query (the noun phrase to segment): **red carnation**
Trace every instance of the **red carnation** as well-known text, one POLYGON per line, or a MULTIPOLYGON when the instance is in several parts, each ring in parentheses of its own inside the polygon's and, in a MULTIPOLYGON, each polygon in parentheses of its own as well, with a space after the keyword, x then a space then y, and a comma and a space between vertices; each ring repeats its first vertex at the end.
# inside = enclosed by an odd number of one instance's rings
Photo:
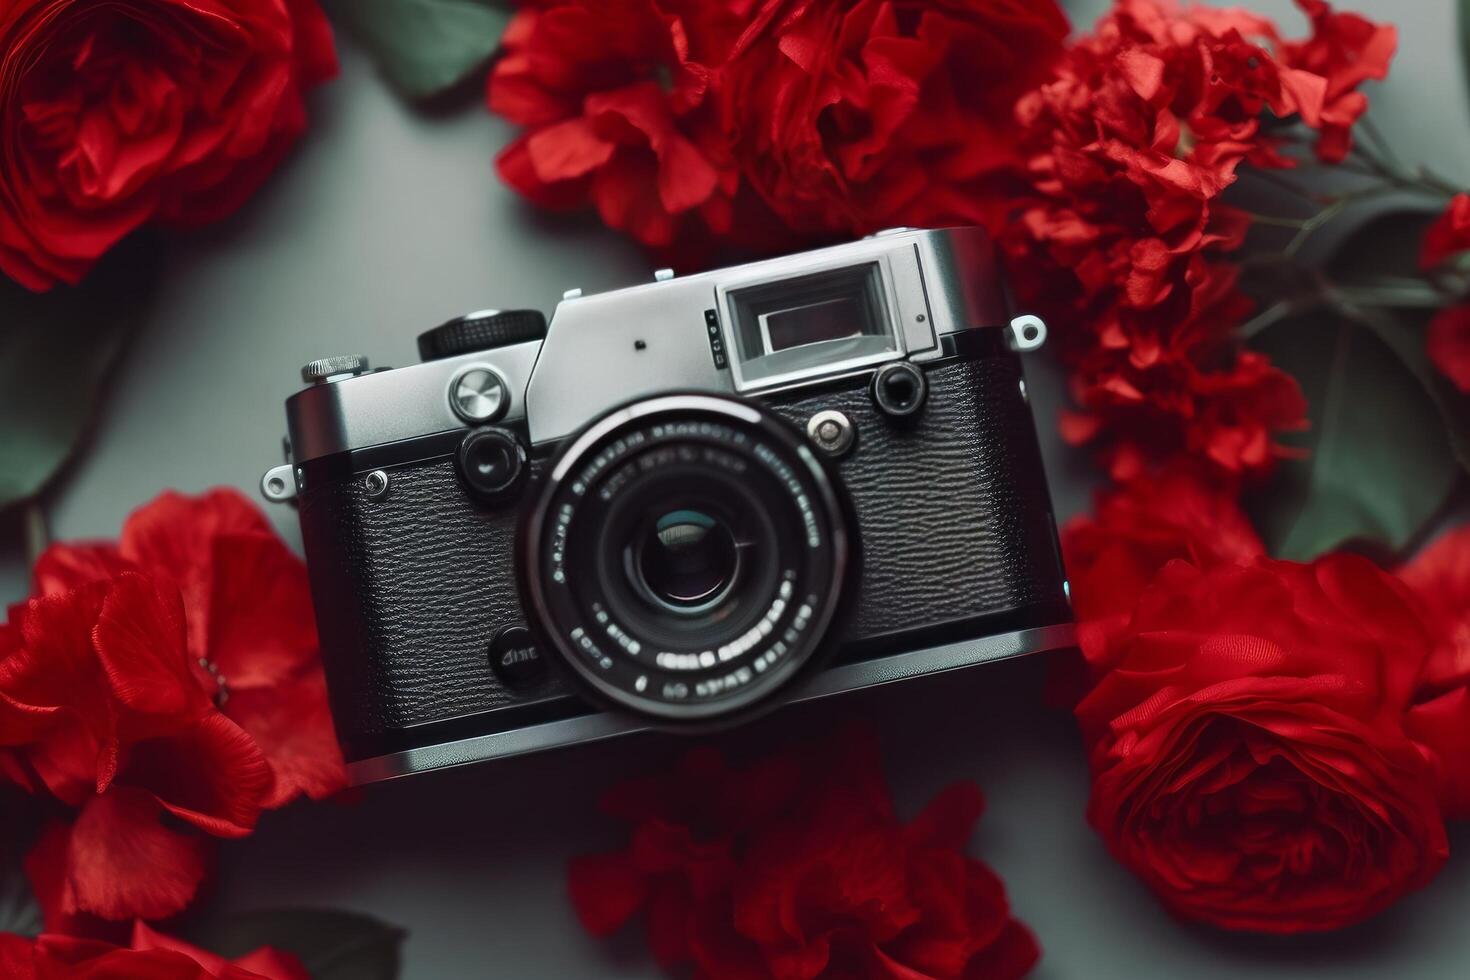
POLYGON ((861 234, 889 226, 983 223, 995 215, 995 196, 982 193, 983 180, 1016 162, 1017 125, 1011 109, 1019 96, 1045 79, 1070 26, 1053 0, 765 0, 718 78, 726 129, 742 170, 769 206, 796 230, 821 235, 861 234))
POLYGON ((1470 193, 1460 193, 1454 197, 1444 213, 1426 230, 1419 263, 1423 269, 1430 270, 1461 253, 1470 250, 1470 193))
POLYGON ((679 240, 737 231, 750 217, 733 209, 739 178, 714 116, 710 89, 715 68, 722 62, 745 22, 740 0, 615 0, 565 0, 520 10, 502 38, 503 55, 490 75, 486 98, 491 110, 526 128, 496 159, 501 178, 536 204, 561 209, 594 204, 608 226, 627 231, 646 245, 667 247, 679 240))
POLYGON ((875 740, 864 732, 731 770, 714 750, 695 749, 667 776, 637 780, 611 790, 603 800, 603 809, 634 824, 628 850, 575 859, 568 874, 572 900, 583 925, 596 935, 610 935, 641 910, 645 913, 649 947, 666 969, 692 963, 702 978, 885 976, 992 978, 1023 976, 1040 955, 1031 934, 1010 915, 1003 886, 994 874, 962 852, 984 804, 976 787, 962 783, 943 792, 909 825, 898 822, 880 771, 875 740))
POLYGON ((1296 118, 1312 128, 1346 125, 1357 84, 1386 66, 1383 29, 1367 38, 1327 14, 1314 20, 1318 33, 1301 45, 1282 42, 1271 22, 1243 12, 1177 7, 1162 0, 1121 0, 1093 34, 1074 45, 1051 79, 1019 102, 1026 176, 1032 191, 1020 198, 1019 217, 1002 235, 1011 278, 1024 305, 1048 315, 1080 409, 1063 431, 1072 442, 1095 441, 1104 448, 1115 477, 1128 477, 1153 461, 1184 453, 1231 475, 1261 473, 1283 454, 1275 435, 1304 424, 1305 404, 1293 380, 1258 355, 1242 352, 1233 331, 1250 310, 1229 257, 1243 244, 1249 218, 1219 200, 1243 164, 1275 168, 1291 164, 1263 123, 1267 118, 1296 118))
POLYGON ((1430 641, 1406 594, 1393 579, 1359 557, 1331 556, 1309 565, 1258 559, 1252 566, 1223 565, 1204 571, 1180 560, 1167 565, 1141 597, 1127 629, 1110 640, 1112 668, 1075 710, 1089 749, 1094 781, 1088 817, 1120 861, 1144 879, 1175 914, 1227 928, 1282 933, 1335 929, 1361 921, 1432 878, 1447 858, 1447 839, 1425 760, 1403 729, 1403 715, 1430 641))
POLYGON ((1407 724, 1413 736, 1427 748, 1440 779, 1442 805, 1451 817, 1470 820, 1470 689, 1470 525, 1465 525, 1442 535, 1399 573, 1420 600, 1434 645, 1420 679, 1415 706, 1409 711, 1407 724))
POLYGON ((153 220, 186 227, 217 220, 236 210, 271 172, 307 125, 302 92, 336 73, 331 31, 314 0, 261 0, 246 4, 211 0, 134 0, 126 4, 62 0, 0 0, 0 270, 31 289, 44 290, 61 281, 76 284, 102 254, 133 230, 153 220))
POLYGON ((109 943, 50 934, 32 940, 11 934, 0 934, 0 972, 14 980, 106 980, 111 977, 133 980, 308 980, 309 975, 296 957, 269 947, 260 948, 232 961, 154 931, 141 922, 135 923, 131 946, 120 948, 109 943))
POLYGON ((1396 27, 1378 24, 1352 12, 1334 12, 1325 0, 1295 0, 1311 19, 1313 35, 1301 42, 1278 40, 1277 45, 1282 63, 1303 73, 1297 84, 1316 87, 1318 78, 1325 80, 1319 119, 1306 118, 1307 122, 1321 133, 1317 148, 1318 157, 1329 162, 1342 162, 1351 147, 1351 129, 1368 108, 1367 97, 1357 90, 1364 81, 1386 79, 1397 44, 1396 27))

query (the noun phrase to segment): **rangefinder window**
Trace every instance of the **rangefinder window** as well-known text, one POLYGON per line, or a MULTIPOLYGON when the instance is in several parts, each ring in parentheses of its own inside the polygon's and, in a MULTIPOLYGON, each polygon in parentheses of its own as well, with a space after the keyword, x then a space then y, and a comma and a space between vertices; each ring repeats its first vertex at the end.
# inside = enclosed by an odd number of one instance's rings
POLYGON ((887 310, 880 263, 872 262, 730 291, 730 299, 742 380, 749 385, 855 359, 868 359, 899 350, 887 310))

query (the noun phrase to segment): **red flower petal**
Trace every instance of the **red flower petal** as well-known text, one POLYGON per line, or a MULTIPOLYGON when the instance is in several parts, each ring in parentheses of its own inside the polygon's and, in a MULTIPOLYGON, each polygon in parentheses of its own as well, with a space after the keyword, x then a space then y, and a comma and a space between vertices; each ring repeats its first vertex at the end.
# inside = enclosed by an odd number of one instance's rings
POLYGON ((270 767, 254 740, 223 714, 212 710, 176 734, 157 737, 134 745, 119 780, 151 792, 161 805, 180 818, 216 836, 235 837, 246 835, 253 827, 273 784, 270 767))
POLYGON ((60 905, 63 912, 86 911, 107 919, 162 918, 178 913, 190 902, 205 874, 208 843, 202 838, 180 834, 163 826, 158 805, 144 792, 124 787, 117 787, 85 804, 70 830, 66 851, 66 875, 60 905))
MULTIPOLYGON (((209 709, 209 700, 195 679, 188 660, 183 605, 178 593, 155 584, 139 574, 128 572, 114 582, 98 616, 94 636, 97 652, 113 691, 123 704, 138 713, 172 719, 189 719, 209 709)), ((159 723, 157 719, 138 720, 141 731, 150 733, 159 723)))
POLYGON ((219 672, 230 692, 274 686, 316 661, 318 642, 305 565, 274 535, 225 533, 215 537, 211 566, 212 586, 209 599, 209 631, 204 653, 219 672))
POLYGON ((178 587, 189 615, 189 650, 197 657, 207 655, 211 624, 216 539, 223 535, 254 534, 273 536, 274 532, 259 510, 234 489, 219 488, 194 498, 168 490, 129 516, 123 528, 118 548, 123 556, 151 574, 164 574, 178 587))
POLYGON ((78 544, 56 543, 47 548, 36 562, 33 571, 37 591, 44 595, 66 591, 90 582, 105 581, 129 570, 136 570, 135 566, 122 557, 112 544, 78 544))
POLYGON ((266 691, 232 692, 224 707, 225 713, 253 738, 268 762, 273 774, 273 787, 262 805, 270 809, 279 808, 303 793, 313 799, 324 799, 347 786, 346 771, 328 707, 325 680, 319 668, 298 679, 286 682, 266 691))

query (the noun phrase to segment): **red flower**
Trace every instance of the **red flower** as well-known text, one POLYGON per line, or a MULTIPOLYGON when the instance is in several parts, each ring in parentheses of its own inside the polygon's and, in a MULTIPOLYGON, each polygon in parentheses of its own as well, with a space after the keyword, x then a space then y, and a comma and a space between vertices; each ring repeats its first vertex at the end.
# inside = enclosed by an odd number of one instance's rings
POLYGON ((1227 928, 1282 933, 1335 929, 1363 920, 1432 878, 1447 858, 1446 836, 1423 756, 1403 730, 1403 714, 1430 641, 1404 590, 1365 559, 1333 555, 1309 566, 1260 558, 1248 568, 1228 564, 1204 571, 1182 561, 1168 564, 1141 598, 1126 631, 1112 639, 1111 669, 1077 709, 1095 777, 1088 817, 1120 861, 1143 878, 1178 916, 1227 928))
POLYGON ((303 566, 278 540, 258 512, 234 491, 216 491, 194 499, 167 493, 129 518, 118 545, 55 545, 42 556, 35 569, 40 596, 15 609, 0 635, 0 737, 1 773, 35 792, 44 789, 78 810, 74 824, 52 823, 25 861, 52 930, 88 930, 100 919, 158 918, 178 912, 194 896, 212 853, 203 836, 177 832, 178 821, 216 837, 248 834, 261 808, 279 806, 303 793, 321 797, 345 785, 344 769, 328 714, 303 566))
POLYGON ((53 593, 133 569, 173 583, 182 592, 186 613, 189 658, 202 689, 259 744, 275 774, 267 807, 279 807, 302 794, 321 799, 345 787, 345 772, 329 714, 305 567, 284 545, 258 510, 236 491, 219 489, 194 498, 168 491, 129 517, 117 544, 55 545, 42 556, 34 569, 40 592, 53 593))
POLYGON ((989 870, 962 852, 984 804, 976 787, 962 783, 943 792, 909 825, 897 821, 879 768, 875 741, 868 733, 852 733, 846 738, 730 771, 714 750, 694 750, 667 776, 633 781, 608 792, 602 807, 635 825, 628 850, 575 859, 568 874, 572 901, 584 926, 595 935, 610 935, 641 910, 646 913, 648 945, 666 969, 691 962, 703 978, 883 976, 992 978, 1023 976, 1040 955, 1029 932, 1010 915, 1002 884, 989 870))
POLYGON ((79 810, 74 825, 51 824, 25 862, 51 928, 58 928, 84 913, 106 919, 155 918, 176 913, 191 898, 203 876, 206 853, 201 838, 173 830, 164 819, 218 836, 240 836, 252 829, 271 784, 271 771, 251 737, 217 711, 195 678, 185 646, 184 611, 177 592, 134 572, 124 572, 114 579, 35 599, 11 611, 8 645, 0 665, 0 742, 11 746, 12 766, 32 790, 41 786, 79 810))
POLYGON ((209 0, 137 0, 124 4, 63 0, 6 0, 0 3, 0 204, 0 270, 31 289, 44 290, 61 281, 75 284, 101 255, 136 228, 153 220, 186 227, 217 220, 237 209, 265 179, 307 125, 302 91, 336 73, 331 32, 314 0, 263 0, 246 4, 209 0))
POLYGON ((709 231, 722 235, 738 229, 733 202, 740 181, 711 110, 710 87, 714 68, 723 60, 742 27, 747 0, 615 0, 564 0, 520 10, 502 38, 503 55, 490 75, 486 96, 490 109, 527 129, 496 160, 502 179, 538 205, 560 209, 595 204, 605 222, 648 245, 663 246, 709 231))
POLYGON ((1019 95, 1043 81, 1061 53, 1069 22, 1052 0, 765 0, 719 77, 725 127, 741 168, 765 201, 792 229, 820 235, 863 234, 886 226, 984 222, 994 214, 995 198, 981 191, 984 179, 1016 162, 1017 125, 1011 110, 1019 95))
POLYGON ((1470 525, 1464 525, 1441 536, 1399 573, 1421 602, 1434 646, 1420 678, 1416 704, 1410 710, 1406 721, 1411 733, 1428 751, 1439 777, 1442 804, 1450 817, 1470 819, 1470 687, 1470 525))
POLYGON ((1305 404, 1293 380, 1258 355, 1242 352, 1233 331, 1250 309, 1229 258, 1243 243, 1249 219, 1219 200, 1243 163, 1267 168, 1291 165, 1262 119, 1295 118, 1313 127, 1345 125, 1356 84, 1378 69, 1386 28, 1366 39, 1325 13, 1311 42, 1283 43, 1271 22, 1242 12, 1176 7, 1161 0, 1121 0, 1092 36, 1074 45, 1049 81, 1024 97, 1017 106, 1029 193, 1020 197, 1019 220, 1006 227, 1002 240, 1014 286, 1024 305, 1049 316, 1081 410, 1063 431, 1072 442, 1099 441, 1116 476, 1127 477, 1153 461, 1184 453, 1232 475, 1263 473, 1283 452, 1274 435, 1304 424, 1305 404))
POLYGON ((1202 569, 1230 563, 1247 563, 1266 552, 1258 536, 1236 501, 1235 487, 1215 487, 1194 472, 1178 467, 1140 476, 1097 497, 1096 515, 1074 518, 1063 530, 1062 541, 1081 647, 1099 674, 1108 669, 1102 658, 1108 650, 1107 636, 1125 626, 1143 591, 1168 561, 1185 560, 1202 569))
POLYGON ((1297 84, 1316 87, 1318 78, 1325 80, 1319 121, 1307 117, 1308 123, 1322 132, 1316 151, 1323 161, 1341 162, 1351 148, 1351 128, 1368 108, 1367 97, 1357 90, 1364 81, 1386 79, 1397 44, 1397 32, 1393 26, 1376 24, 1354 13, 1335 13, 1324 0, 1295 0, 1311 19, 1313 30, 1311 38, 1301 42, 1277 41, 1282 63, 1304 73, 1297 84))
POLYGON ((1460 193, 1453 198, 1446 210, 1425 233, 1420 259, 1421 268, 1431 270, 1453 257, 1470 249, 1470 193, 1460 193))
POLYGON ((131 980, 309 980, 309 974, 294 956, 265 946, 230 962, 219 956, 154 931, 139 921, 134 927, 131 947, 120 948, 108 943, 49 934, 33 940, 10 934, 0 934, 0 972, 15 980, 99 980, 122 977, 131 980))
POLYGON ((1432 362, 1460 391, 1470 394, 1470 304, 1464 304, 1436 312, 1429 325, 1427 340, 1427 350, 1432 362))

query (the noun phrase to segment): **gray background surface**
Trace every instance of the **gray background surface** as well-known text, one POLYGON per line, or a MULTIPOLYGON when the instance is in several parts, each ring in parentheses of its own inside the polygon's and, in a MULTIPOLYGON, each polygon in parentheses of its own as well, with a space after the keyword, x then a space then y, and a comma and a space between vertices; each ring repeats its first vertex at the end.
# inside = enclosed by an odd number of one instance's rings
MULTIPOLYGON (((129 510, 168 486, 193 491, 224 483, 253 493, 262 470, 278 461, 283 399, 296 388, 296 368, 317 355, 361 351, 378 364, 410 363, 416 332, 459 312, 494 305, 550 308, 565 287, 604 288, 646 278, 649 264, 630 244, 591 221, 547 220, 524 207, 494 179, 489 160, 510 132, 474 102, 424 115, 394 100, 359 53, 342 41, 343 76, 313 97, 311 134, 287 165, 238 219, 172 243, 157 311, 116 378, 94 443, 55 498, 48 514, 56 537, 113 536, 129 510)), ((1036 977, 1446 977, 1470 971, 1470 853, 1457 854, 1436 882, 1368 925, 1339 936, 1290 940, 1244 938, 1178 925, 1107 855, 1084 821, 1088 774, 1071 720, 1039 708, 1037 665, 1022 663, 973 672, 961 681, 924 682, 778 715, 738 734, 741 750, 821 733, 848 716, 870 716, 882 732, 888 771, 905 815, 954 778, 977 779, 992 800, 972 847, 1004 876, 1018 914, 1035 929, 1046 952, 1036 977)), ((594 813, 594 798, 608 784, 669 759, 680 745, 643 736, 376 786, 351 805, 301 806, 266 816, 254 837, 225 845, 212 914, 282 904, 320 904, 364 910, 408 929, 405 977, 656 976, 636 935, 598 944, 579 931, 563 894, 563 866, 571 855, 615 843, 619 831, 594 813)), ((1358 0, 1356 7, 1401 25, 1401 53, 1391 82, 1373 93, 1375 119, 1405 153, 1470 183, 1470 132, 1451 0, 1358 0)), ((1085 507, 1089 469, 1053 438, 1057 384, 1032 369, 1059 517, 1085 507)), ((0 599, 16 599, 26 591, 26 565, 14 548, 0 557, 0 599)), ((1285 0, 1247 4, 1295 29, 1302 21, 1285 0)), ((286 539, 300 546, 293 511, 269 510, 286 539)), ((1075 23, 1088 24, 1105 3, 1071 2, 1075 23)), ((1460 828, 1453 844, 1470 852, 1470 835, 1460 828)))

